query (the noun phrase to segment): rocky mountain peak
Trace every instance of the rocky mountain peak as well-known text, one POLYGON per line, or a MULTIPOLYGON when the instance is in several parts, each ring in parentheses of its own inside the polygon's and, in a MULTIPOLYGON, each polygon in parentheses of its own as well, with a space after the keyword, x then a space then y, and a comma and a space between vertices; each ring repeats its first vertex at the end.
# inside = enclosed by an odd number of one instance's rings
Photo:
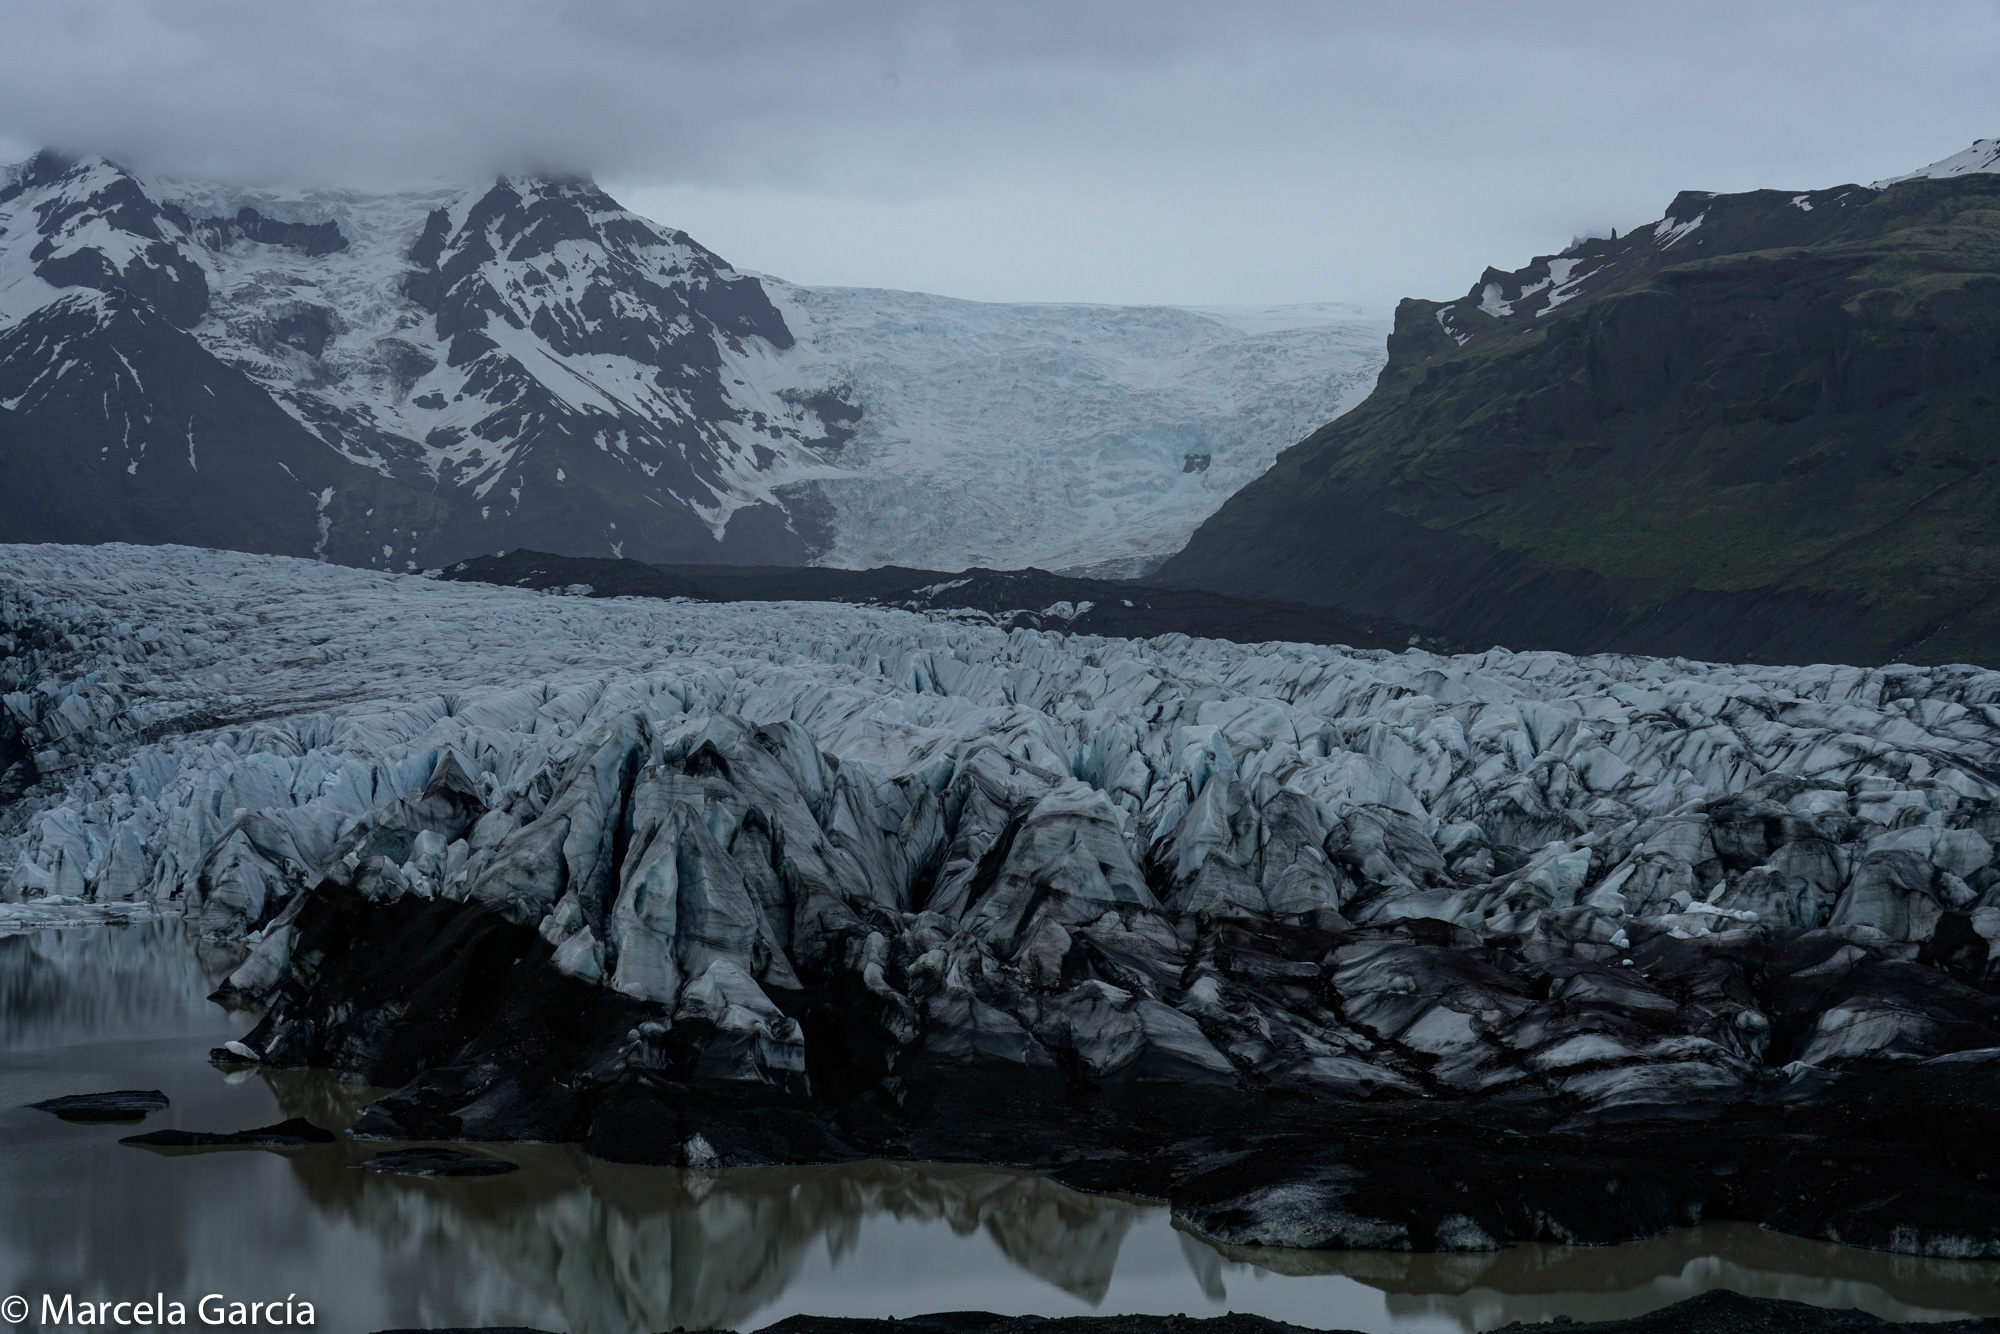
POLYGON ((164 215, 159 205, 129 172, 97 155, 71 159, 46 149, 30 159, 10 186, 0 192, 0 209, 29 223, 35 238, 25 257, 45 294, 78 286, 103 291, 123 289, 143 298, 179 326, 191 327, 205 314, 210 296, 206 273, 183 249, 190 238, 186 227, 164 215))
MULTIPOLYGON (((805 561, 817 548, 785 514, 778 488, 825 472, 841 437, 814 409, 770 397, 754 368, 794 341, 762 287, 686 236, 630 213, 587 178, 503 178, 485 186, 420 195, 275 194, 142 178, 108 160, 42 152, 12 171, 0 207, 0 327, 18 322, 73 288, 128 292, 198 339, 218 361, 247 377, 327 451, 406 486, 455 496, 445 528, 418 536, 417 550, 459 555, 526 540, 573 548, 585 532, 615 552, 628 542, 654 556, 700 560, 731 544, 730 523, 746 508, 768 511, 735 534, 748 559, 805 561)), ((152 419, 152 403, 105 401, 106 423, 152 419)), ((143 399, 155 392, 132 383, 122 394, 143 399)), ((22 366, 27 382, 49 367, 22 366)))
POLYGON ((1880 188, 1845 185, 1817 191, 1760 190, 1727 194, 1692 190, 1679 192, 1658 220, 1632 229, 1621 237, 1581 239, 1558 255, 1538 256, 1512 273, 1489 267, 1464 297, 1450 302, 1406 301, 1418 329, 1425 314, 1460 348, 1482 336, 1520 330, 1519 315, 1538 322, 1577 297, 1590 296, 1662 267, 1683 263, 1713 250, 1717 254, 1808 244, 1837 228, 1844 210, 1874 199, 1880 188))

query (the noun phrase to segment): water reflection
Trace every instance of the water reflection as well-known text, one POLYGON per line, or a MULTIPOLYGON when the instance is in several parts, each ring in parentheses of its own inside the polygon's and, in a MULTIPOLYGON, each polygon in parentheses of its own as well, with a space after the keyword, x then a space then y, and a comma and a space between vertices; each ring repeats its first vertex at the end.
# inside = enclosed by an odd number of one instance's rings
POLYGON ((1464 1330, 1486 1330, 1515 1321, 1534 1322, 1564 1313, 1580 1320, 1616 1319, 1639 1314, 1717 1287, 1837 1309, 1860 1308, 1897 1320, 1956 1319, 1968 1314, 2000 1315, 2000 1264, 1894 1255, 1790 1236, 1727 1220, 1613 1248, 1531 1244, 1497 1252, 1462 1254, 1284 1251, 1215 1246, 1220 1258, 1298 1278, 1341 1274, 1387 1293, 1387 1311, 1397 1317, 1437 1316, 1464 1330))
POLYGON ((179 918, 164 918, 130 925, 40 930, 0 936, 0 1052, 93 1041, 99 1038, 220 1032, 227 1018, 205 998, 241 960, 240 951, 200 940, 179 918))
POLYGON ((947 1267, 969 1239, 984 1236, 1025 1283, 1031 1279, 1095 1307, 1108 1295, 1127 1233, 1152 1207, 1074 1193, 1038 1177, 985 1169, 872 1163, 815 1169, 747 1169, 701 1172, 611 1166, 563 1146, 508 1146, 524 1171, 486 1182, 412 1180, 354 1171, 349 1166, 380 1146, 348 1145, 286 1155, 307 1197, 324 1213, 350 1221, 396 1251, 437 1245, 503 1270, 555 1308, 572 1334, 623 1334, 635 1330, 736 1328, 781 1298, 817 1253, 835 1270, 868 1269, 870 1222, 886 1218, 927 1232, 947 1267))
POLYGON ((1251 1311, 1315 1328, 1458 1332, 1566 1314, 1581 1319, 1630 1316, 1716 1286, 1911 1319, 2000 1312, 2000 1263, 1927 1260, 1856 1251, 1725 1223, 1618 1248, 1525 1247, 1477 1256, 1221 1249, 1174 1227, 1164 1208, 1138 1201, 1078 1194, 1031 1175, 977 1167, 869 1163, 823 1168, 691 1172, 607 1165, 566 1146, 490 1145, 524 1170, 484 1181, 406 1179, 352 1170, 380 1144, 226 1153, 156 1154, 117 1145, 126 1128, 73 1126, 20 1107, 37 1098, 107 1087, 162 1087, 175 1102, 147 1125, 230 1130, 294 1115, 344 1128, 375 1093, 317 1072, 218 1073, 202 1060, 207 1047, 238 1028, 202 999, 228 961, 202 961, 176 922, 0 938, 0 1199, 0 1292, 296 1294, 317 1303, 323 1328, 511 1324, 591 1334, 684 1328, 756 1328, 790 1314, 885 1315, 974 1308, 1020 1313, 1251 1311))

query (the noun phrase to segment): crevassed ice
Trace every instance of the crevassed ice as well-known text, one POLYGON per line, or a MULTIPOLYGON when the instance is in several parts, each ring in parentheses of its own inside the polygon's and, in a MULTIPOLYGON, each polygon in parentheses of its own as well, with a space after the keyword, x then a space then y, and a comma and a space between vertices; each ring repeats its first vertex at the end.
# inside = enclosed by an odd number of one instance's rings
MULTIPOLYGON (((188 548, 0 547, 0 606, 11 641, 4 723, 8 762, 30 756, 39 781, 11 806, 4 827, 5 900, 87 904, 182 905, 221 932, 253 930, 359 817, 420 788, 449 753, 494 807, 546 797, 562 767, 635 715, 654 734, 693 736, 719 718, 794 725, 861 786, 944 789, 962 768, 1004 755, 1013 799, 1098 809, 1170 908, 1217 895, 1274 915, 1330 906, 1361 922, 1420 915, 1476 924, 1528 908, 1585 904, 1696 934, 1778 914, 1896 939, 1923 930, 1925 904, 1967 907, 1990 896, 2000 674, 1975 668, 1744 667, 1647 658, 1500 652, 1456 657, 1280 644, 1248 646, 1169 635, 1148 642, 989 629, 911 613, 825 604, 688 604, 561 597, 188 548), (1732 863, 1703 804, 1734 795, 1793 822, 1838 821, 1844 833, 1787 842, 1751 873, 1732 863), (1310 877, 1267 861, 1286 840, 1314 849, 1310 877), (1906 860, 1927 876, 1919 895, 1904 873, 1906 860)), ((449 858, 436 848, 408 881, 443 875, 449 858)))

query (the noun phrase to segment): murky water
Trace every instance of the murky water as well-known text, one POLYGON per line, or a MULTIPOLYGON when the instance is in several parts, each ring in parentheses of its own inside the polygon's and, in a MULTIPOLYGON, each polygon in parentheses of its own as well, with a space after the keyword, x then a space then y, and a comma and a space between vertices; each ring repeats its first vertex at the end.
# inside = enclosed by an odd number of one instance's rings
POLYGON ((359 1333, 399 1326, 522 1324, 577 1334, 762 1326, 790 1314, 899 1315, 960 1308, 1043 1314, 1255 1312, 1309 1326, 1380 1331, 1469 1331, 1563 1314, 1585 1320, 1637 1314, 1716 1286, 1914 1320, 2000 1313, 2000 1263, 1927 1261, 1804 1241, 1741 1225, 1713 1225, 1615 1249, 1532 1246, 1481 1255, 1247 1251, 1215 1247, 1174 1227, 1162 1206, 1077 1193, 1030 1175, 972 1167, 870 1163, 836 1168, 688 1172, 609 1165, 562 1146, 489 1146, 524 1169, 502 1178, 435 1181, 360 1173, 351 1166, 384 1146, 344 1142, 309 1150, 158 1153, 117 1144, 132 1127, 70 1125, 21 1105, 44 1097, 122 1087, 163 1088, 174 1101, 144 1128, 240 1129, 299 1114, 331 1127, 347 1125, 370 1092, 300 1071, 225 1076, 205 1063, 206 1050, 244 1027, 202 998, 230 960, 200 957, 175 922, 0 936, 0 1294, 173 1299, 312 1300, 320 1328, 359 1333))

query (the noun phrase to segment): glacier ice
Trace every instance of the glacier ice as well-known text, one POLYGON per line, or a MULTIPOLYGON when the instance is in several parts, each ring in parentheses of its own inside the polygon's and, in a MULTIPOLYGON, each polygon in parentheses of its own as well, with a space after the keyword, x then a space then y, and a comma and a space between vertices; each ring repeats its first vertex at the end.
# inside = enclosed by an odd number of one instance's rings
POLYGON ((794 870, 828 896, 931 917, 1022 952, 1025 969, 1101 919, 1186 914, 1299 921, 1330 913, 1364 926, 1422 917, 1493 933, 1579 913, 1608 943, 1636 924, 1690 938, 1754 926, 1835 930, 1868 945, 1921 945, 1949 912, 1996 940, 1994 769, 2000 674, 1971 668, 1760 667, 1503 651, 1460 657, 1162 638, 1142 643, 989 628, 877 609, 801 604, 690 604, 568 598, 187 549, 7 548, 10 742, 37 776, 7 817, 5 897, 13 904, 174 904, 220 935, 253 933, 334 862, 378 893, 501 898, 563 946, 558 965, 668 1005, 720 963, 781 988, 791 930, 734 840, 782 838, 794 870), (581 829, 632 826, 623 866, 580 849, 581 829), (657 902, 676 876, 709 886, 694 923, 657 902), (728 783, 683 773, 701 751, 729 759, 728 783))
MULTIPOLYGON (((356 1132, 402 1139, 579 1139, 602 1156, 696 1165, 910 1155, 1042 1163, 1080 1184, 1157 1192, 1214 1237, 1453 1248, 1538 1236, 1610 1240, 1682 1225, 1707 1208, 1892 1249, 2000 1255, 2000 1231, 1952 1229, 1968 1179, 1930 1141, 1976 1110, 2000 1065, 2000 868, 1993 863, 2000 674, 1970 667, 1773 667, 1499 651, 1464 656, 999 630, 941 615, 845 605, 594 599, 187 548, 0 547, 7 680, 0 734, 6 910, 40 921, 174 913, 245 952, 224 989, 265 1012, 227 1059, 336 1067, 398 1091, 370 1106, 356 1132), (1850 1074, 1917 1107, 1892 1165, 1922 1187, 1890 1209, 1845 1175, 1800 1215, 1786 1184, 1843 1161, 1820 1130, 1655 1131, 1608 1171, 1628 1192, 1505 1171, 1509 1190, 1574 1194, 1529 1209, 1380 1184, 1414 1169, 1393 1111, 1328 1147, 1324 1107, 1481 1105, 1618 1123, 1665 1108, 1821 1106, 1850 1074), (1209 1159, 1250 1123, 1270 1141, 1209 1159)), ((1496 1129, 1425 1132, 1422 1155, 1487 1154, 1496 1129)))
POLYGON ((826 563, 860 569, 895 563, 926 569, 1003 568, 1087 569, 1114 577, 1134 574, 1175 550, 1224 499, 1267 469, 1278 453, 1365 398, 1384 362, 1387 319, 1339 304, 1240 310, 985 303, 874 289, 805 287, 766 278, 765 287, 799 341, 765 372, 838 389, 862 409, 839 456, 841 471, 816 483, 835 514, 826 563))

